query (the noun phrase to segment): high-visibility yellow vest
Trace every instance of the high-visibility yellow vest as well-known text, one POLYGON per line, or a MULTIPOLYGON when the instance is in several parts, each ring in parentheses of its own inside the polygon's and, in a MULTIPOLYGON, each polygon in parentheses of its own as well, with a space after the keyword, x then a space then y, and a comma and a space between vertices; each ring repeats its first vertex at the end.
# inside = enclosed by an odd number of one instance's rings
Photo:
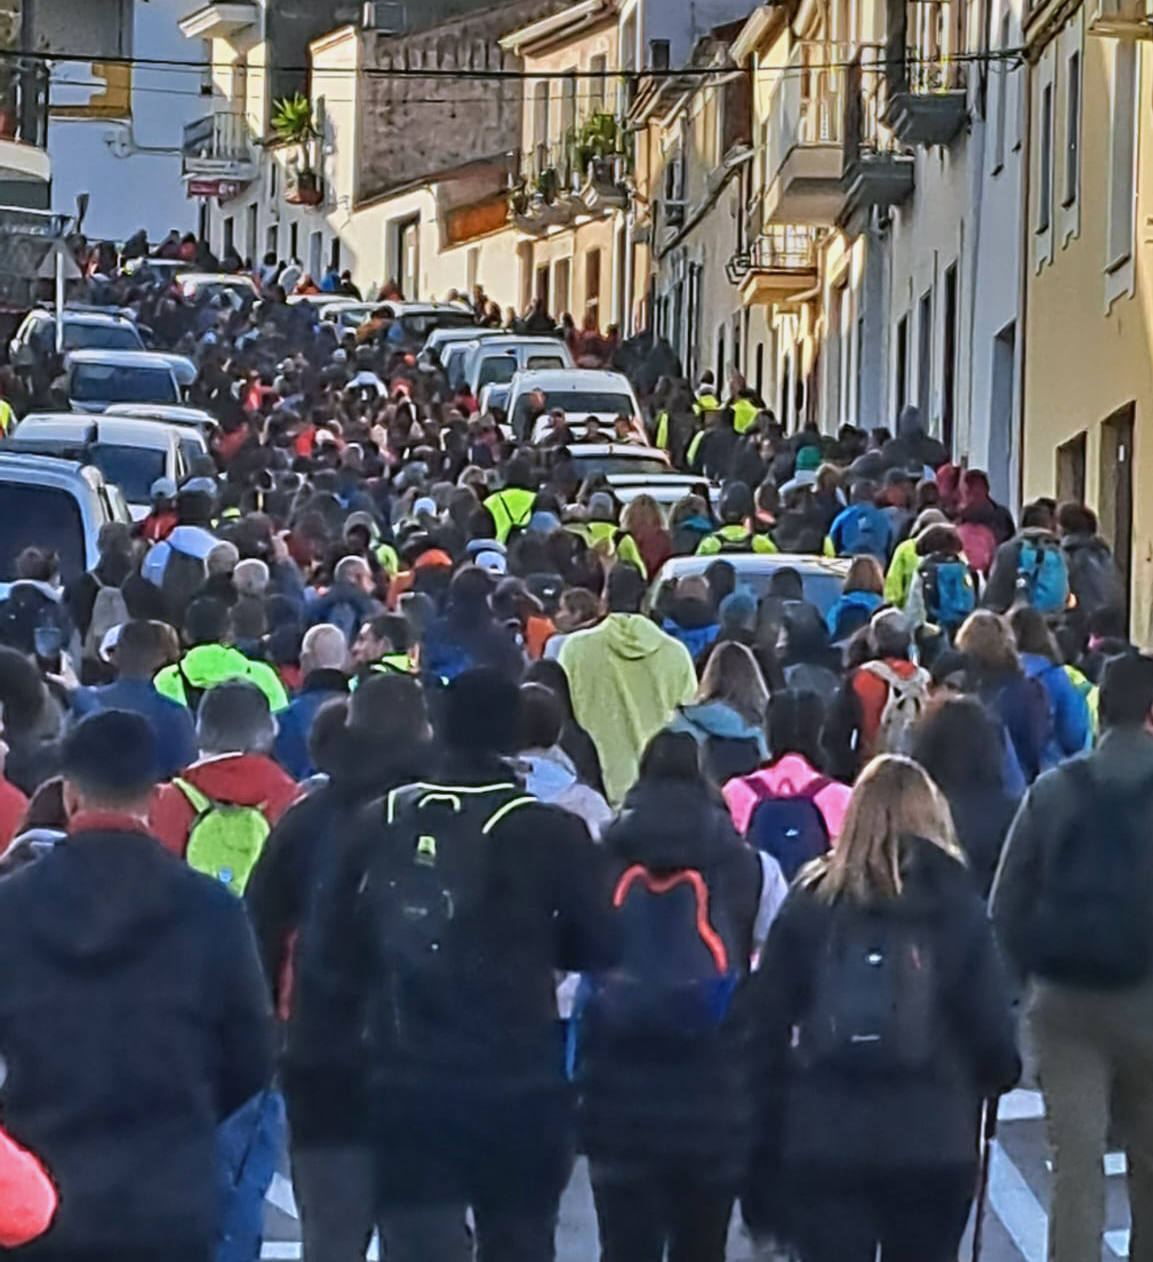
POLYGON ((7 400, 0 398, 0 435, 7 436, 11 429, 15 421, 15 414, 13 409, 7 400))

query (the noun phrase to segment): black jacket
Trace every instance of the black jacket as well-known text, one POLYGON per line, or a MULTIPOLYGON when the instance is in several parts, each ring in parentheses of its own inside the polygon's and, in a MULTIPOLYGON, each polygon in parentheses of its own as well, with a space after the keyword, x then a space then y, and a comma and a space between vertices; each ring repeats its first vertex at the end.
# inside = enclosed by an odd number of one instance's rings
MULTIPOLYGON (((293 1009, 292 974, 294 961, 308 951, 316 933, 318 914, 344 861, 359 812, 371 800, 428 772, 432 753, 424 745, 401 751, 381 747, 370 738, 342 730, 336 742, 321 757, 330 782, 294 805, 276 824, 251 876, 245 896, 278 1013, 286 1019, 293 1009)), ((295 1140, 305 1143, 348 1141, 365 1133, 364 1083, 358 1077, 331 1073, 324 1057, 317 1061, 314 1049, 325 1047, 326 1031, 310 1026, 307 1009, 302 1019, 290 1022, 281 1060, 282 1081, 295 1140)))
POLYGON ((848 1175, 963 1165, 975 1161, 980 1100, 1008 1091, 1020 1074, 1008 986, 982 902, 967 871, 932 843, 912 840, 906 850, 904 890, 899 898, 876 906, 877 913, 914 922, 928 935, 936 982, 937 1051, 929 1064, 915 1072, 866 1079, 801 1065, 790 1049, 792 1032, 810 1010, 815 973, 827 949, 838 910, 801 885, 793 887, 770 933, 759 972, 752 977, 747 993, 754 1030, 754 1071, 759 1081, 760 1117, 759 1144, 770 1150, 781 1144, 786 1162, 823 1167, 848 1175))
MULTIPOLYGON (((582 821, 560 808, 534 803, 509 811, 492 828, 488 838, 492 895, 474 910, 477 972, 452 979, 457 992, 413 1017, 420 1054, 396 1042, 389 1020, 389 954, 362 883, 386 837, 385 801, 378 799, 362 810, 344 865, 318 913, 315 933, 300 953, 292 1036, 312 1065, 327 1064, 334 1073, 362 1076, 374 1110, 389 1096, 440 1098, 447 1091, 487 1104, 518 1095, 564 1089, 564 1068, 555 1001, 555 971, 597 968, 611 961, 614 945, 602 853, 592 842, 582 821), (318 1044, 306 1047, 307 1032, 316 1031, 318 1044)), ((456 787, 510 783, 514 778, 504 762, 447 762, 436 783, 456 787)), ((386 879, 377 863, 373 878, 386 879)))
MULTIPOLYGON (((583 1141, 591 1159, 627 1164, 682 1158, 715 1180, 737 1179, 742 1171, 750 1138, 750 1098, 742 1023, 736 1015, 739 997, 725 1024, 715 1034, 676 1045, 631 1043, 625 1046, 600 1036, 595 1019, 582 1023, 579 1079, 583 1141)), ((736 834, 723 800, 702 786, 666 780, 640 780, 628 794, 620 816, 603 837, 615 880, 636 863, 659 873, 688 868, 699 871, 707 883, 714 927, 727 921, 735 931, 742 969, 747 967, 763 880, 758 856, 736 834)))
POLYGON ((5 1127, 42 1158, 61 1190, 59 1214, 51 1231, 27 1256, 138 1254, 208 1254, 215 1239, 217 1207, 214 1155, 217 1124, 267 1084, 272 1072, 272 1027, 266 989, 244 907, 217 883, 195 873, 143 833, 102 831, 73 835, 37 862, 0 881, 0 1050, 9 1070, 2 1101, 5 1127))

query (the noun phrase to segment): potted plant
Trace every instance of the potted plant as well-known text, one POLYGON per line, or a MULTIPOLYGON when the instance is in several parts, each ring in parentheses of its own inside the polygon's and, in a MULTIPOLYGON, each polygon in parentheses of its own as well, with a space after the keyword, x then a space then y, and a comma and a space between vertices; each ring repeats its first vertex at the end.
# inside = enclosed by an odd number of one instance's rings
POLYGON ((314 120, 311 101, 301 92, 277 101, 274 105, 271 121, 272 128, 277 141, 282 144, 297 146, 298 156, 294 174, 290 177, 286 190, 286 200, 293 204, 318 205, 322 199, 319 175, 310 162, 310 149, 318 134, 314 120))

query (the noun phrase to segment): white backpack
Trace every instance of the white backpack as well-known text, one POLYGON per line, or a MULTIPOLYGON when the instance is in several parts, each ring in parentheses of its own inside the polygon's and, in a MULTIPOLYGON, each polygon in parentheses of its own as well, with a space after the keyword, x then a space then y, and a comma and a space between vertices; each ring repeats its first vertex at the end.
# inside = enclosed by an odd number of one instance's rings
POLYGON ((874 753, 908 753, 911 745, 911 729, 923 712, 928 701, 930 677, 926 671, 918 667, 908 678, 901 677, 887 662, 873 661, 863 665, 864 669, 887 685, 887 696, 879 724, 874 753))
POLYGON ((96 577, 98 587, 88 628, 83 641, 82 656, 87 660, 98 661, 100 647, 108 631, 128 621, 128 610, 120 587, 105 585, 96 577))

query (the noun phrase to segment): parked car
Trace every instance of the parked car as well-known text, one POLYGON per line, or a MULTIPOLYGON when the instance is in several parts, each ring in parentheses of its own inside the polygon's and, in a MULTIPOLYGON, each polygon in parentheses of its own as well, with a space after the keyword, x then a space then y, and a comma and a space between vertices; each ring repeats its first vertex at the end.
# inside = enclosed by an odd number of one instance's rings
MULTIPOLYGON (((567 449, 574 472, 580 480, 601 475, 611 479, 615 475, 625 475, 635 478, 650 478, 671 472, 672 468, 667 454, 662 450, 631 443, 607 443, 578 444, 567 449)), ((558 449, 552 449, 549 454, 552 458, 558 449)))
POLYGON ((162 476, 179 483, 186 470, 177 427, 135 418, 102 416, 94 417, 81 413, 40 413, 27 415, 13 431, 4 445, 5 450, 51 457, 93 466, 100 471, 105 481, 119 487, 133 519, 137 520, 147 515, 151 500, 151 485, 162 476))
POLYGON ((415 350, 423 347, 430 333, 437 328, 466 328, 476 330, 475 314, 468 307, 454 303, 417 303, 394 301, 375 304, 371 310, 386 309, 400 323, 403 334, 403 345, 415 350))
POLYGON ((114 404, 105 411, 105 416, 121 416, 154 421, 175 427, 179 444, 186 468, 190 469, 197 456, 211 455, 210 444, 219 426, 218 420, 206 411, 195 407, 157 404, 114 404))
POLYGON ((171 357, 152 352, 79 350, 66 356, 67 393, 70 404, 76 410, 92 413, 104 412, 112 403, 125 402, 180 404, 182 392, 172 360, 184 357, 171 357))
POLYGON ((62 579, 70 583, 99 560, 97 540, 101 526, 112 521, 129 521, 128 511, 121 496, 106 484, 98 469, 76 462, 11 451, 6 446, 0 450, 0 496, 5 510, 0 515, 0 597, 6 594, 7 586, 16 576, 16 561, 22 551, 29 546, 51 549, 59 556, 62 579))
POLYGON ((247 274, 190 272, 179 273, 176 279, 186 300, 196 302, 212 299, 222 294, 227 295, 241 311, 249 307, 259 295, 259 290, 254 280, 247 274))
POLYGON ((610 428, 618 415, 626 415, 639 423, 643 412, 628 377, 614 371, 575 369, 518 372, 511 383, 509 405, 510 422, 519 441, 529 441, 532 419, 531 395, 538 390, 544 395, 546 412, 560 407, 573 424, 582 422, 589 416, 595 416, 610 428))
MULTIPOLYGON (((748 589, 759 600, 767 594, 773 574, 780 569, 791 568, 797 571, 802 581, 805 598, 825 615, 841 595, 852 559, 793 554, 736 553, 724 555, 722 559, 735 567, 737 587, 748 589)), ((685 577, 702 574, 719 558, 715 555, 695 556, 671 558, 659 571, 646 598, 646 612, 654 607, 664 586, 685 577)))
MULTIPOLYGON (((114 310, 106 312, 66 308, 62 315, 64 352, 85 349, 114 350, 144 350, 145 343, 134 321, 114 310)), ((52 356, 56 349, 56 321, 54 311, 36 308, 26 314, 9 344, 8 351, 9 362, 16 368, 31 369, 52 356)))
POLYGON ((507 335, 500 338, 481 339, 469 355, 465 372, 470 391, 476 397, 487 384, 510 384, 517 372, 574 369, 576 364, 567 346, 557 338, 507 335))
MULTIPOLYGON (((607 480, 615 497, 624 507, 644 493, 655 500, 667 517, 675 505, 688 495, 698 493, 702 487, 707 491, 709 501, 714 507, 717 503, 721 492, 720 486, 689 474, 666 472, 658 474, 647 473, 622 472, 607 475, 607 480)), ((579 456, 583 448, 578 447, 571 450, 579 456)))

